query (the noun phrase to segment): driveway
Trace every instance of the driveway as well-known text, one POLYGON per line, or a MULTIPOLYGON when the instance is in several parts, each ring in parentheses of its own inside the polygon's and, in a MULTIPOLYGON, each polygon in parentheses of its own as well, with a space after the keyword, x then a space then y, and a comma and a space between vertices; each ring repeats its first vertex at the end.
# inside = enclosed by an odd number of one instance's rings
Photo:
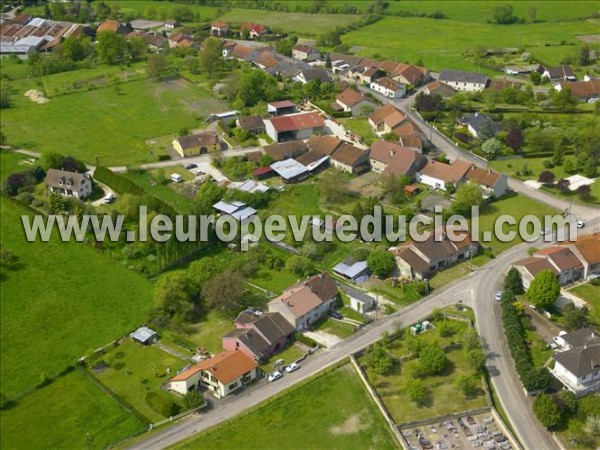
POLYGON ((337 344, 343 340, 335 335, 318 330, 316 331, 309 331, 302 333, 306 336, 318 343, 322 346, 328 348, 333 346, 337 344))

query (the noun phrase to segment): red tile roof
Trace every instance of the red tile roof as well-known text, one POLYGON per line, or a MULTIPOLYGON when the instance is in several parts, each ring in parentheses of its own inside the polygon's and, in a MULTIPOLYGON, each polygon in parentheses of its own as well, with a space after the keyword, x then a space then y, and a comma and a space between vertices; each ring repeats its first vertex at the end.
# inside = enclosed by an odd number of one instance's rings
POLYGON ((356 90, 352 88, 348 88, 336 96, 337 101, 345 105, 350 108, 367 99, 363 94, 356 90))
POLYGON ((277 132, 296 131, 311 128, 324 127, 324 121, 318 112, 307 112, 298 114, 274 117, 269 119, 277 132))

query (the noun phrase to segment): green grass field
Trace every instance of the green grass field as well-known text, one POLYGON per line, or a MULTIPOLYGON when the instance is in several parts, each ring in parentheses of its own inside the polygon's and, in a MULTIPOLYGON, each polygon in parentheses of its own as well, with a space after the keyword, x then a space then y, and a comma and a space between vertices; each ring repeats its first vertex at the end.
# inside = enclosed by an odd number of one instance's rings
MULTIPOLYGON (((483 388, 483 384, 480 377, 476 376, 466 362, 464 351, 460 348, 447 351, 446 354, 449 361, 445 370, 439 375, 423 378, 423 384, 429 392, 424 404, 420 406, 410 400, 405 388, 408 381, 413 379, 412 372, 418 364, 418 359, 409 360, 400 364, 391 375, 386 376, 378 375, 367 368, 367 372, 372 384, 378 392, 391 414, 396 423, 427 419, 483 407, 487 404, 483 388), (454 378, 460 374, 473 375, 476 380, 478 391, 477 395, 467 398, 453 383, 454 378)), ((451 337, 441 337, 436 328, 420 335, 419 339, 442 347, 458 340, 461 334, 469 327, 465 322, 451 321, 456 331, 455 335, 451 337)), ((409 354, 404 339, 399 339, 392 342, 389 347, 392 353, 398 357, 409 354)), ((362 365, 366 364, 368 355, 363 355, 359 360, 362 365)))
POLYGON ((342 36, 343 43, 353 46, 361 46, 365 48, 359 52, 359 56, 388 58, 401 62, 408 61, 415 64, 420 58, 431 71, 438 71, 444 68, 452 68, 466 70, 482 70, 463 57, 463 50, 480 46, 486 47, 523 46, 527 51, 547 64, 557 65, 565 56, 575 53, 582 42, 575 36, 580 35, 594 34, 598 32, 598 23, 592 20, 573 22, 501 25, 453 20, 439 20, 423 18, 386 17, 382 20, 342 36), (574 45, 559 45, 563 41, 574 45))
POLYGON ((338 119, 343 126, 357 135, 362 137, 365 144, 369 145, 378 139, 378 137, 372 130, 370 126, 367 118, 346 118, 342 119, 338 119))
POLYGON ((295 449, 299 448, 361 450, 369 448, 384 449, 398 448, 380 413, 352 368, 348 365, 312 380, 249 413, 231 421, 226 425, 205 432, 176 448, 195 449, 231 449, 236 448, 257 449, 295 449))
MULTIPOLYGON (((124 14, 128 14, 138 18, 144 17, 154 20, 161 20, 168 19, 173 17, 173 9, 180 5, 169 2, 146 0, 109 0, 104 2, 112 8, 117 5, 124 14)), ((214 7, 187 4, 185 5, 192 13, 200 15, 200 21, 208 21, 214 19, 217 14, 218 8, 214 7)))
POLYGON ((191 213, 193 209, 193 202, 175 190, 181 187, 181 185, 173 182, 169 179, 170 174, 175 173, 191 177, 190 172, 180 167, 175 170, 172 168, 169 170, 160 170, 137 172, 129 172, 122 174, 126 177, 132 180, 145 189, 150 194, 161 199, 181 213, 191 213))
POLYGON ((160 386, 188 363, 190 363, 168 353, 156 346, 143 346, 128 339, 127 341, 89 363, 92 368, 102 362, 108 366, 106 369, 97 371, 95 375, 100 381, 123 399, 151 422, 156 422, 165 418, 154 410, 145 402, 145 397, 148 392, 154 392, 173 399, 178 399, 171 394, 160 390, 160 386))
POLYGON ((82 243, 64 243, 55 238, 49 242, 26 242, 19 216, 29 211, 2 197, 0 204, 2 246, 18 256, 23 267, 18 270, 8 271, 1 283, 1 373, 3 393, 11 397, 39 382, 42 375, 53 376, 87 352, 123 335, 143 323, 145 311, 151 303, 152 285, 148 280, 116 264, 106 256, 82 243))
POLYGON ((281 32, 295 33, 301 36, 308 36, 315 37, 333 30, 337 26, 346 26, 360 19, 360 15, 324 14, 286 13, 260 10, 238 9, 233 9, 225 14, 219 17, 219 19, 229 22, 234 26, 244 22, 254 22, 263 24, 273 28, 281 32))
MULTIPOLYGON (((105 449, 112 443, 145 429, 145 425, 133 415, 124 410, 119 404, 104 393, 84 374, 79 369, 58 379, 48 386, 20 400, 16 406, 1 412, 2 431, 0 440, 2 448, 10 449, 29 448, 47 448, 68 450, 79 448, 105 449)), ((28 368, 23 368, 20 376, 26 375, 27 371, 52 355, 42 355, 39 360, 31 363, 28 368)), ((9 380, 3 375, 2 380, 3 384, 9 380)), ((7 345, 3 338, 3 348, 7 345)))
MULTIPOLYGON (((23 96, 23 86, 14 97, 15 106, 2 111, 3 132, 12 145, 38 151, 53 151, 73 155, 93 164, 97 155, 103 165, 122 165, 156 161, 157 156, 148 150, 144 140, 176 133, 183 128, 194 129, 202 126, 203 120, 209 113, 225 109, 225 104, 212 97, 211 93, 182 79, 164 82, 145 80, 121 83, 119 95, 113 86, 54 97, 47 103, 42 105, 34 103, 23 96)), ((68 76, 76 76, 78 70, 68 76)))
POLYGON ((349 324, 337 321, 331 318, 327 318, 318 325, 316 329, 326 333, 335 335, 343 339, 348 337, 352 335, 355 331, 356 327, 349 324))
MULTIPOLYGON (((470 1, 441 0, 416 0, 390 1, 389 12, 405 11, 430 13, 436 11, 441 11, 450 19, 468 22, 479 22, 486 23, 492 16, 494 7, 507 4, 503 1, 488 0, 484 2, 478 2, 475 9, 470 1)), ((528 18, 528 12, 534 6, 537 12, 536 16, 538 21, 560 22, 574 20, 589 17, 598 12, 598 5, 590 1, 566 1, 540 0, 536 1, 520 0, 521 1, 510 3, 513 7, 514 13, 518 18, 528 18)))
POLYGON ((527 215, 533 215, 541 218, 545 215, 554 215, 560 212, 546 205, 531 199, 522 195, 507 195, 481 208, 479 220, 480 237, 484 231, 492 231, 492 238, 490 242, 480 241, 482 246, 491 248, 494 254, 498 254, 503 251, 513 246, 523 242, 518 233, 515 239, 508 242, 502 242, 495 237, 494 230, 494 225, 497 218, 503 214, 509 214, 515 218, 517 225, 512 226, 504 225, 504 232, 518 231, 518 224, 520 219, 527 215))

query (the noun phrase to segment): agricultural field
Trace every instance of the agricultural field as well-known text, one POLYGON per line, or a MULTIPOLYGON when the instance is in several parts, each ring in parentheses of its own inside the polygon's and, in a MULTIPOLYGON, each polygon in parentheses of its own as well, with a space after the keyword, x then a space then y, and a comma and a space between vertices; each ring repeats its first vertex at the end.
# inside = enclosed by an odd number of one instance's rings
MULTIPOLYGON (((98 388, 87 374, 78 368, 74 371, 59 378, 49 385, 19 400, 15 406, 1 412, 2 431, 0 441, 0 447, 5 448, 48 448, 68 450, 78 448, 102 449, 133 434, 145 431, 145 424, 98 388)), ((22 370, 20 376, 25 375, 27 371, 52 355, 45 354, 22 370)), ((3 376, 3 385, 9 379, 3 376)), ((3 336, 3 348, 6 346, 3 336)))
MULTIPOLYGON (((358 361, 366 368, 369 379, 387 407, 396 423, 400 423, 427 419, 484 407, 487 405, 483 384, 480 376, 475 375, 473 369, 468 365, 463 348, 453 348, 445 351, 448 361, 445 368, 440 375, 428 376, 422 379, 427 394, 422 404, 418 405, 410 399, 406 389, 407 383, 414 378, 412 374, 418 365, 418 359, 405 360, 397 365, 390 375, 378 375, 368 367, 368 354, 361 356, 358 361), (460 375, 472 375, 475 383, 475 389, 472 395, 465 396, 452 381, 460 375)), ((460 340, 460 336, 467 330, 469 325, 465 322, 450 320, 454 333, 451 337, 441 337, 438 327, 417 336, 423 343, 432 344, 443 347, 460 340)), ((388 346, 388 350, 396 357, 408 356, 409 351, 407 347, 406 337, 402 337, 391 342, 388 346)))
MULTIPOLYGON (((54 151, 65 154, 70 154, 93 164, 97 156, 104 165, 122 165, 156 161, 159 155, 149 150, 144 141, 158 136, 175 135, 183 128, 193 129, 202 127, 204 118, 211 112, 225 109, 225 105, 204 88, 196 86, 182 78, 161 82, 157 82, 146 79, 120 83, 118 90, 111 86, 52 97, 47 104, 37 104, 23 96, 24 91, 35 86, 27 82, 13 96, 15 106, 2 111, 3 130, 9 143, 15 146, 38 151, 54 151)), ((69 73, 69 77, 76 77, 78 71, 69 73)))
POLYGON ((211 429, 175 448, 182 449, 198 449, 202 448, 219 449, 243 448, 250 449, 264 449, 266 443, 273 442, 273 424, 277 425, 276 446, 283 449, 297 448, 300 442, 304 448, 353 449, 377 448, 382 450, 397 448, 397 444, 391 434, 380 412, 369 397, 366 390, 350 365, 346 365, 326 374, 322 374, 270 401, 260 405, 249 413, 232 420, 228 424, 211 429))
MULTIPOLYGON (((113 9, 117 5, 122 13, 137 18, 146 18, 154 20, 165 20, 173 17, 173 13, 174 9, 181 5, 174 4, 169 2, 146 0, 109 0, 104 2, 113 9)), ((215 18, 219 10, 215 7, 190 4, 183 5, 190 10, 195 15, 199 15, 199 18, 194 18, 195 22, 209 21, 215 18)))
POLYGON ((155 423, 165 418, 148 405, 145 400, 147 394, 152 392, 176 401, 183 410, 182 401, 175 396, 160 389, 161 385, 173 376, 189 362, 168 353, 155 345, 144 346, 128 339, 126 341, 90 362, 91 372, 100 382, 117 394, 150 422, 155 423))
POLYGON ((388 17, 342 36, 342 42, 350 46, 362 46, 359 56, 387 58, 404 62, 416 63, 420 59, 431 70, 435 72, 445 68, 482 71, 487 71, 475 65, 463 56, 463 50, 480 46, 489 47, 523 47, 535 57, 547 64, 558 65, 563 58, 576 52, 582 43, 576 36, 598 33, 598 22, 591 20, 555 23, 554 22, 527 24, 502 25, 454 20, 438 20, 426 18, 402 17, 388 17), (428 30, 424 35, 423 30, 428 30))
POLYGON ((19 217, 29 210, 2 196, 0 203, 2 247, 18 255, 21 265, 17 270, 5 271, 1 284, 2 295, 1 310, 1 362, 2 392, 11 397, 31 388, 44 377, 52 377, 84 354, 131 331, 143 322, 146 309, 151 305, 152 284, 146 279, 117 264, 106 256, 84 244, 72 242, 62 243, 56 237, 49 242, 26 242, 19 217))
MULTIPOLYGON (((496 7, 508 3, 503 1, 490 0, 478 3, 475 9, 471 3, 465 1, 445 0, 404 0, 404 1, 391 1, 388 11, 392 13, 399 11, 408 11, 418 13, 429 13, 441 10, 449 19, 471 22, 487 23, 496 7)), ((598 7, 593 2, 585 1, 568 1, 568 8, 565 1, 545 0, 531 1, 527 0, 522 0, 511 3, 515 16, 529 20, 529 13, 532 8, 536 8, 536 21, 545 22, 557 22, 572 21, 591 17, 598 12, 598 7)))
POLYGON ((337 26, 345 26, 361 19, 360 15, 326 14, 288 13, 260 10, 240 9, 233 9, 218 18, 221 20, 232 23, 234 26, 243 22, 254 22, 263 24, 280 32, 293 33, 303 36, 317 37, 322 34, 332 31, 337 26))

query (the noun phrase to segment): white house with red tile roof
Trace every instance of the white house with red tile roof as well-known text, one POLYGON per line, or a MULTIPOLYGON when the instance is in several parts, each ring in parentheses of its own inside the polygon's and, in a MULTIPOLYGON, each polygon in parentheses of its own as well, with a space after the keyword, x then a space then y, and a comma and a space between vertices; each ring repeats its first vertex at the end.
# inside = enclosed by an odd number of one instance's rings
POLYGON ((273 141, 278 142, 293 140, 302 140, 307 139, 314 134, 323 132, 325 124, 323 119, 318 112, 304 112, 293 114, 273 117, 264 120, 266 132, 273 141))

